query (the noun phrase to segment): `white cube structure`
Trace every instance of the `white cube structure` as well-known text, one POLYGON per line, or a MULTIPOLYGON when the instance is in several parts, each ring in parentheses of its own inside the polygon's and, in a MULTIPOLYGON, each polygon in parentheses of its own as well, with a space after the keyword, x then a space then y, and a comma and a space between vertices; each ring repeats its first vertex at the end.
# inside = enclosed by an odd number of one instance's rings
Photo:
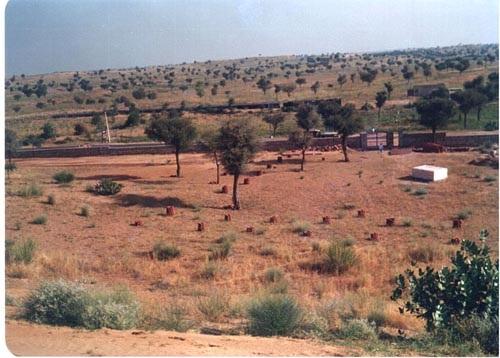
POLYGON ((412 168, 412 177, 422 180, 431 181, 438 181, 446 179, 448 175, 448 171, 447 168, 434 166, 430 165, 423 165, 412 168))

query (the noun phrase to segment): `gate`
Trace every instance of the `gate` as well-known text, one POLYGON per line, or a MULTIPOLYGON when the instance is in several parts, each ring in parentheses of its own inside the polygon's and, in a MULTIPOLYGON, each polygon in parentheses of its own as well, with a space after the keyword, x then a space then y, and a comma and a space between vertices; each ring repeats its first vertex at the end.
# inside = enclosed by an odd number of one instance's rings
POLYGON ((366 142, 366 149, 370 150, 377 149, 381 143, 384 147, 384 149, 387 148, 387 133, 385 132, 369 132, 367 133, 366 142))

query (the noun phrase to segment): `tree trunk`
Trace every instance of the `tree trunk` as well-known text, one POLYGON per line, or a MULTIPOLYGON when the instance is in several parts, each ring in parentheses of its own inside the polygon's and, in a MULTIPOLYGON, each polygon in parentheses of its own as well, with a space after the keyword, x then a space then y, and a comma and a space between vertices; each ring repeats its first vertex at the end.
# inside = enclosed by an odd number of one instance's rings
POLYGON ((479 106, 477 108, 477 121, 480 121, 480 117, 482 108, 483 107, 479 106))
POLYGON ((464 113, 464 129, 468 128, 467 127, 467 113, 464 113))
POLYGON ((216 172, 217 176, 216 180, 216 184, 219 184, 220 182, 220 166, 217 155, 217 152, 214 152, 214 159, 216 166, 216 172))
POLYGON ((379 107, 378 110, 378 120, 380 123, 380 118, 381 108, 383 107, 379 107))
POLYGON ((233 209, 235 210, 239 210, 241 209, 240 202, 238 196, 238 188, 239 172, 238 174, 234 174, 233 189, 233 194, 232 198, 233 204, 233 209))
POLYGON ((436 135, 436 128, 432 128, 433 139, 433 143, 436 143, 436 138, 437 140, 436 135))
POLYGON ((300 171, 304 171, 305 155, 306 151, 306 147, 303 147, 302 150, 302 155, 301 166, 300 171))
POLYGON ((274 126, 273 127, 273 137, 275 137, 276 136, 277 126, 278 125, 274 126))
POLYGON ((344 156, 344 158, 345 162, 349 162, 349 158, 348 157, 346 141, 347 141, 347 136, 342 136, 342 148, 344 156))
POLYGON ((176 176, 179 177, 181 176, 181 169, 179 159, 179 150, 177 150, 175 151, 176 163, 177 168, 176 172, 176 176))

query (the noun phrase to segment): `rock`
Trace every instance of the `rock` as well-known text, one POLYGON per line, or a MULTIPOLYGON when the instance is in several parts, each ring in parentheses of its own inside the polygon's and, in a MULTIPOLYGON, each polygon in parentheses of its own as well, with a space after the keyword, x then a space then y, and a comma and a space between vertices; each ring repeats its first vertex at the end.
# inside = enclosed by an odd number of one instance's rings
POLYGON ((229 190, 227 185, 224 185, 221 189, 221 193, 226 194, 227 194, 229 190))
POLYGON ((174 216, 175 212, 175 208, 172 206, 167 206, 166 209, 166 215, 169 216, 174 216))
POLYGON ((225 214, 224 217, 224 221, 231 221, 231 214, 227 213, 229 214, 225 214))
POLYGON ((373 241, 379 241, 379 237, 378 233, 371 233, 370 236, 370 240, 373 241))
POLYGON ((251 227, 246 227, 246 232, 249 233, 253 233, 254 232, 254 228, 250 226, 251 227))
POLYGON ((282 156, 278 156, 277 158, 277 162, 280 163, 284 162, 283 161, 283 157, 282 156))
POLYGON ((205 224, 201 222, 197 224, 197 231, 199 231, 200 232, 205 230, 205 224))
POLYGON ((250 183, 250 179, 248 178, 244 178, 243 184, 245 185, 249 185, 250 183))
POLYGON ((361 209, 362 210, 358 210, 357 215, 359 218, 364 218, 365 216, 365 210, 361 209))
POLYGON ((271 215, 269 222, 272 224, 274 224, 278 222, 277 216, 273 215, 272 217, 271 215))
POLYGON ((387 218, 386 221, 386 226, 394 226, 395 222, 395 218, 391 217, 392 218, 387 218))
POLYGON ((453 228, 457 228, 458 229, 462 228, 463 220, 461 219, 453 219, 453 228))
POLYGON ((329 216, 325 216, 322 218, 322 222, 325 224, 330 224, 331 222, 331 218, 329 216))

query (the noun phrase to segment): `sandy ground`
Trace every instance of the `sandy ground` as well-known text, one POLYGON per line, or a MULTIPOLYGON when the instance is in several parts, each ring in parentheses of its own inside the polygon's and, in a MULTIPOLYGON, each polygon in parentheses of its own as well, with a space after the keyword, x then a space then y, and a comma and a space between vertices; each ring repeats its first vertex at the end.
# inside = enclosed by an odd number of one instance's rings
POLYGON ((188 355, 192 356, 207 355, 223 356, 230 355, 256 356, 260 355, 271 356, 335 356, 358 355, 362 353, 359 349, 328 345, 310 340, 305 340, 285 338, 265 338, 245 336, 217 336, 163 331, 151 332, 137 330, 123 331, 108 330, 90 331, 79 330, 63 327, 56 327, 37 325, 16 321, 6 321, 6 339, 9 350, 15 355, 30 356, 89 356, 108 355, 131 356, 171 356, 188 355))

